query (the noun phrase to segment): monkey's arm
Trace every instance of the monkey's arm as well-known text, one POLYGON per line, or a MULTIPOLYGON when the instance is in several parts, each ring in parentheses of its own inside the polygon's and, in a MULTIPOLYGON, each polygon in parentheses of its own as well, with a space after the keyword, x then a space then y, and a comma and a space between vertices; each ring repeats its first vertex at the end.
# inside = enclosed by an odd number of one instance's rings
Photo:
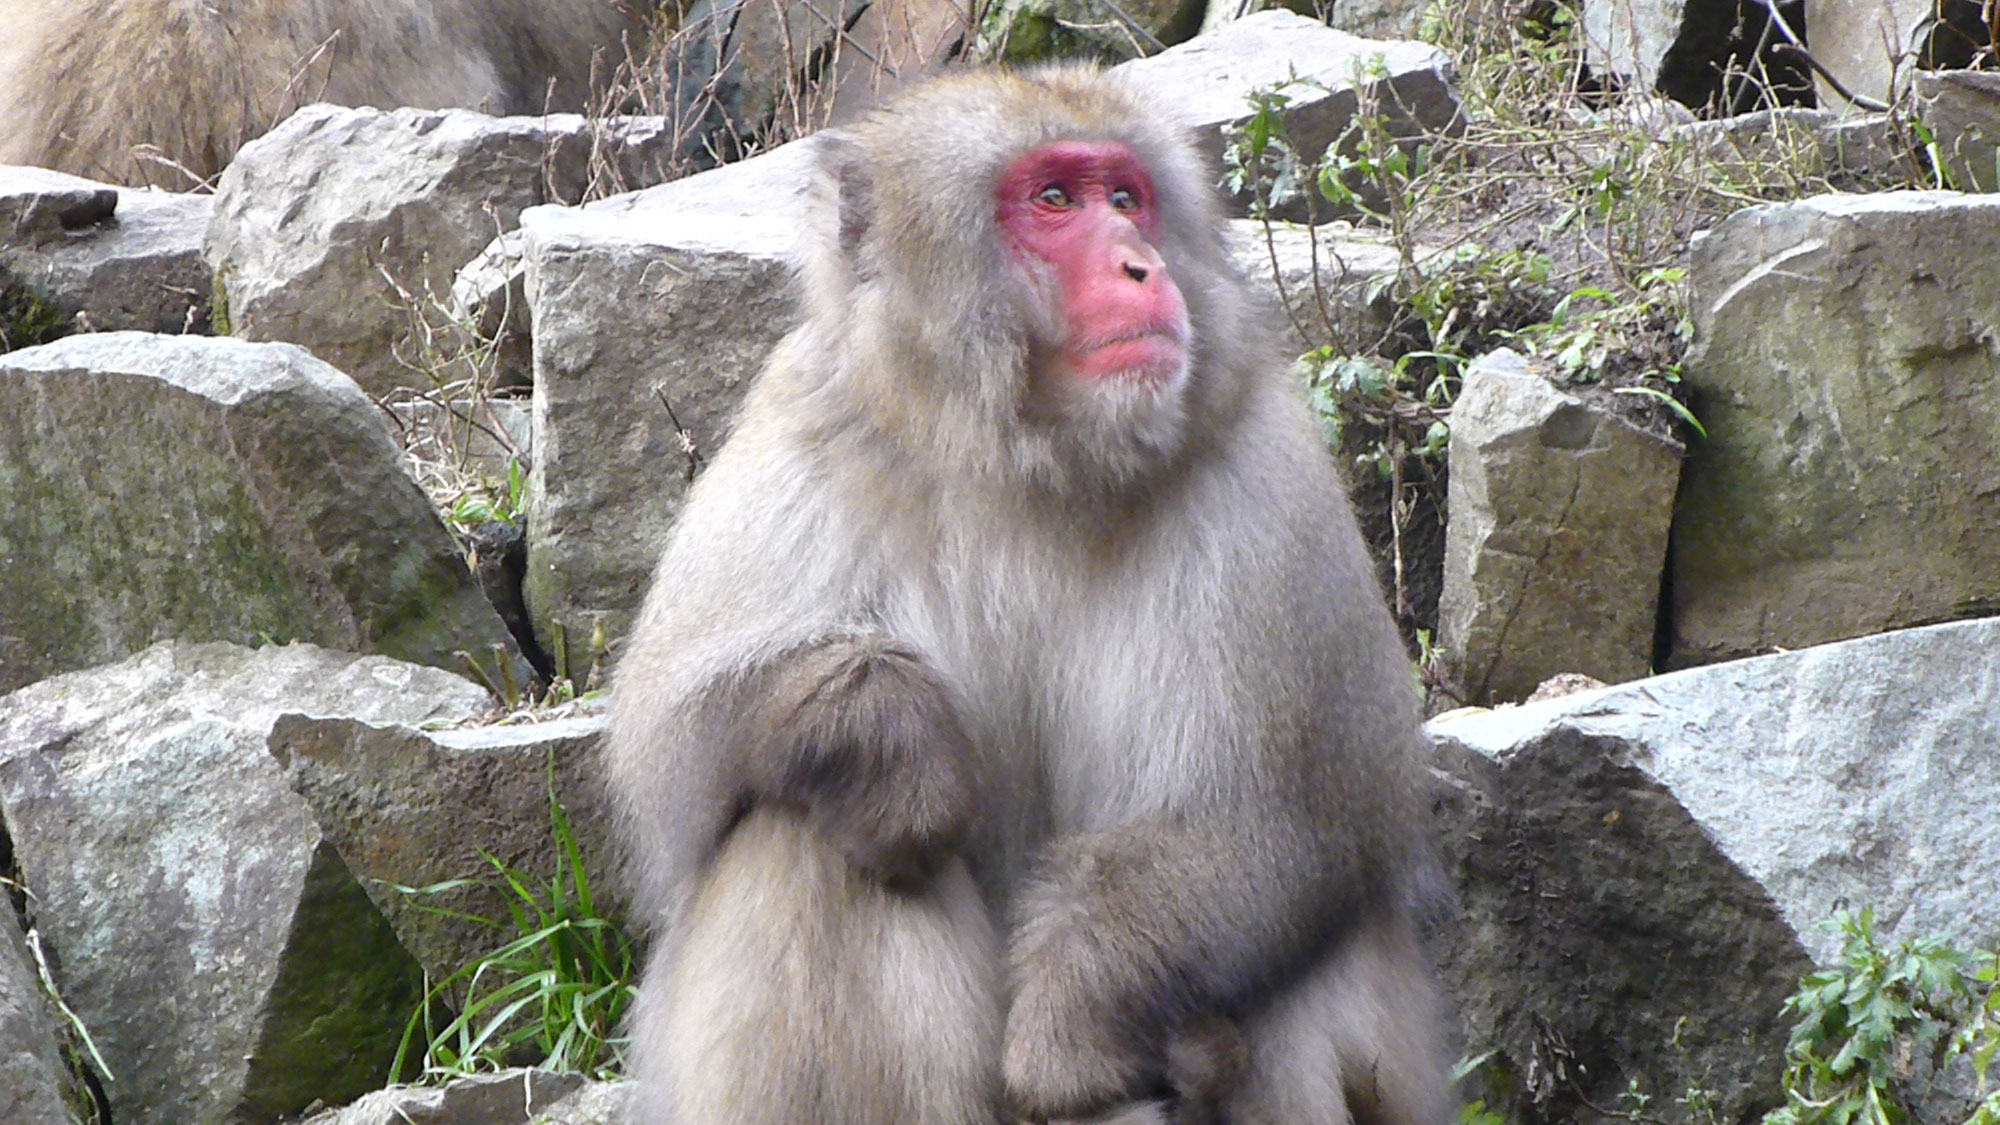
POLYGON ((823 498, 796 482, 811 475, 780 443, 756 432, 749 417, 746 443, 726 449, 700 480, 672 535, 644 609, 615 674, 608 754, 612 791, 626 825, 641 906, 671 922, 695 879, 731 827, 753 806, 784 808, 800 814, 859 867, 888 882, 924 878, 957 841, 973 801, 974 763, 951 691, 917 653, 871 629, 865 606, 855 604, 853 567, 825 546, 823 498))
POLYGON ((1217 1011, 1235 1014, 1282 985, 1322 947, 1336 921, 1368 896, 1353 886, 1357 864, 1324 851, 1311 835, 1279 826, 1248 832, 1242 824, 1161 819, 1068 838, 1055 846, 1043 865, 1043 875, 1024 895, 1009 952, 1014 991, 1005 1034, 1004 1078, 1017 1108, 1036 1118, 1088 1115, 1125 1100, 1153 1095, 1163 1079, 1168 1036, 1189 1019, 1217 1011))
POLYGON ((948 689, 915 652, 884 637, 868 634, 832 638, 791 651, 763 665, 736 685, 722 705, 734 713, 730 758, 740 773, 736 788, 745 802, 796 808, 859 869, 893 885, 925 880, 961 838, 974 800, 973 754, 948 689))
POLYGON ((1369 914, 1397 902, 1425 836, 1411 809, 1422 808, 1414 681, 1335 482, 1298 438, 1240 456, 1227 476, 1193 482, 1190 507, 1208 518, 1176 522, 1136 557, 1150 562, 1110 587, 1100 618, 1132 633, 1084 637, 1083 651, 1120 652, 1068 711, 1057 776, 1058 823, 1072 827, 1040 858, 1036 880, 1020 898, 1010 948, 1014 993, 1005 1039, 1004 1078, 1022 1107, 1042 1114, 1078 1114, 1147 1092, 1161 1080, 1166 1037, 1188 1018, 1210 1012, 1244 1015, 1287 987, 1369 914), (1264 506, 1218 502, 1229 495, 1267 498, 1264 506))

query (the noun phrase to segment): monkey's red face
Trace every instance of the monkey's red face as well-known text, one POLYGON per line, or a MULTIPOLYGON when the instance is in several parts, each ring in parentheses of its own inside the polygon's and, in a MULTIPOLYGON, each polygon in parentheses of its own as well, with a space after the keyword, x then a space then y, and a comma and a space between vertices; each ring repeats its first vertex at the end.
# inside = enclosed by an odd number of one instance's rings
POLYGON ((1176 379, 1186 368, 1190 324, 1182 296, 1160 252, 1160 215, 1151 178, 1135 151, 1121 143, 1070 141, 1043 145, 1016 159, 1001 176, 996 209, 998 223, 1015 257, 1034 272, 1051 279, 1058 292, 1060 340, 1054 342, 1062 367, 1071 377, 1088 382, 1115 378, 1157 384, 1176 379))

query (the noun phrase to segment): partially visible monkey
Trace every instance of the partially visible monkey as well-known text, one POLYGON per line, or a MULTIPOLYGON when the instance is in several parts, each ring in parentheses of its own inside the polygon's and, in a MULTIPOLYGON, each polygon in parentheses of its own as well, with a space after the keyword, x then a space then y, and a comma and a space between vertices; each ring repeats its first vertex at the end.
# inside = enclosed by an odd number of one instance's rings
POLYGON ((1065 70, 957 74, 899 98, 843 134, 822 134, 804 277, 805 320, 777 349, 679 519, 616 677, 608 767, 656 940, 634 1032, 650 1125, 876 1125, 1068 1119, 1437 1125, 1448 1116, 1437 1002, 1411 917, 1414 887, 1429 864, 1414 684, 1332 462, 1243 283, 1226 265, 1207 172, 1181 135, 1112 77, 1065 70))
POLYGON ((243 144, 273 126, 300 105, 319 100, 357 106, 467 107, 500 114, 583 109, 595 67, 606 76, 623 57, 625 37, 638 34, 655 0, 175 0, 7 0, 0 4, 0 163, 36 165, 120 183, 184 187, 217 174, 243 144))

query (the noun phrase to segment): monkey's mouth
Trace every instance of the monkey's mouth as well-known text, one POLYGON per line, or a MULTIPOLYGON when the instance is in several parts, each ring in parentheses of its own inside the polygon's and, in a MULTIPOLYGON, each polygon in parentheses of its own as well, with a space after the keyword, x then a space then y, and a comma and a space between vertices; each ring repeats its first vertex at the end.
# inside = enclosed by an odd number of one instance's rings
POLYGON ((1071 346, 1069 358, 1071 368, 1077 376, 1087 379, 1115 379, 1153 383, 1164 381, 1179 372, 1186 364, 1186 350, 1178 324, 1154 325, 1085 340, 1071 346))

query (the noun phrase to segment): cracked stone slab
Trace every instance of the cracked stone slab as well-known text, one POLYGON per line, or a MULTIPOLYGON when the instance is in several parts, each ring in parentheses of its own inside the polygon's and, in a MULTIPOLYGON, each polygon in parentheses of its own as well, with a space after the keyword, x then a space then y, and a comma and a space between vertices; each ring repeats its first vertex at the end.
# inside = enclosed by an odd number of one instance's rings
POLYGON ((1684 665, 2000 611, 2000 265, 2000 197, 1940 192, 1893 192, 1868 195, 1832 195, 1743 209, 1694 241, 1689 281, 1696 336, 1684 373, 1709 436, 1690 451, 1673 528, 1672 662, 1684 665))
POLYGON ((1523 357, 1504 350, 1484 356, 1470 367, 1452 411, 1448 526, 1439 622, 1447 673, 1467 691, 1469 701, 1520 700, 1557 673, 1580 673, 1608 683, 1639 679, 1651 670, 1659 591, 1683 450, 1679 443, 1644 432, 1602 406, 1559 388, 1523 357))

